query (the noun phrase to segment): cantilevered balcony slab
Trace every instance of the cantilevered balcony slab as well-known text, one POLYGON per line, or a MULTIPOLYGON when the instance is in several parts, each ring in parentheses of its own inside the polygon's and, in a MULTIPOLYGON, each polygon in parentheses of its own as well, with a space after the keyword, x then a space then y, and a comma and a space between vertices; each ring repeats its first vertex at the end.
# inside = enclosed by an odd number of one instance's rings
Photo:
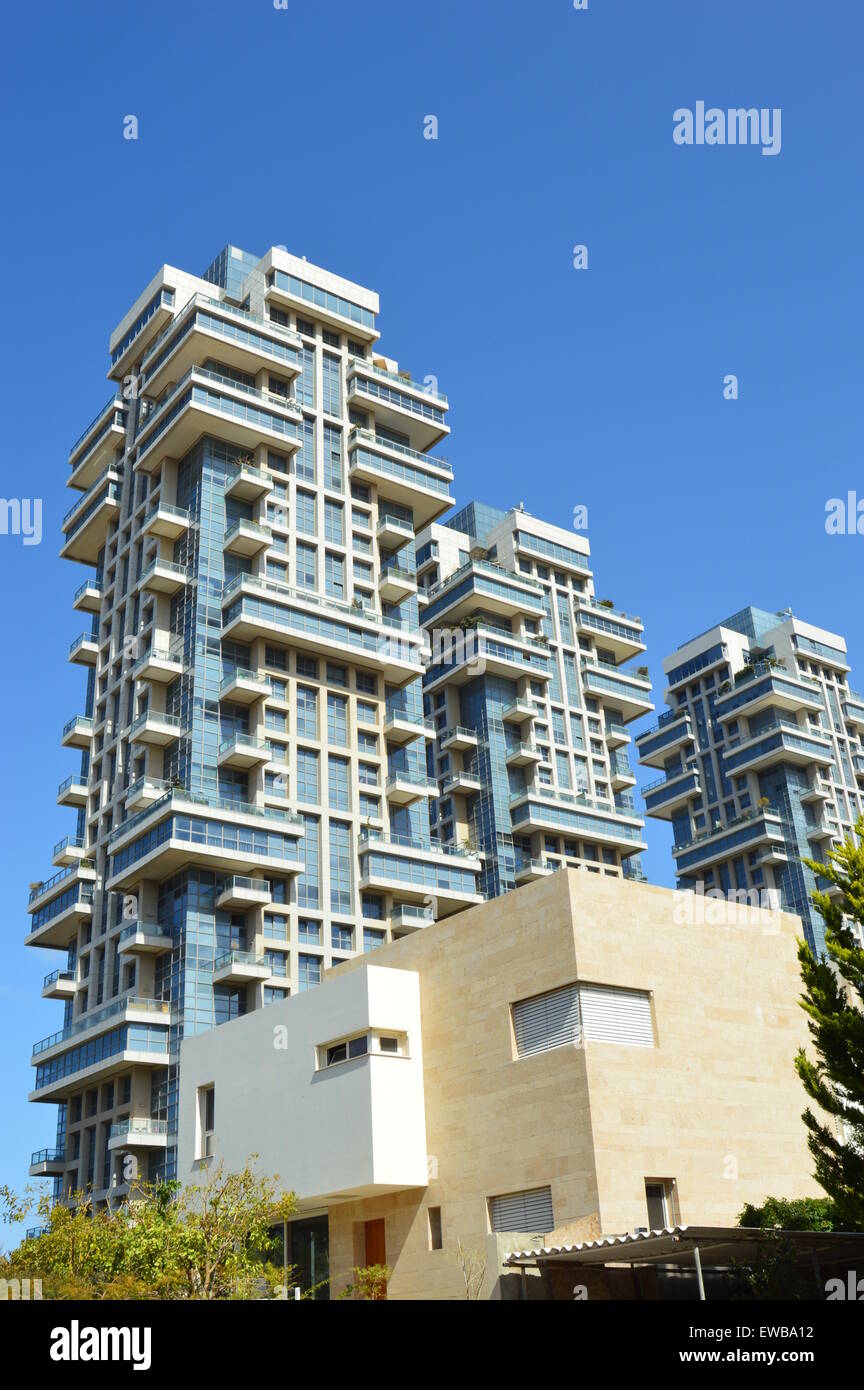
POLYGON ((430 720, 420 717, 414 717, 398 711, 392 711, 387 713, 384 724, 384 735, 388 742, 398 745, 403 745, 418 737, 423 737, 431 741, 436 738, 434 723, 430 720))
POLYGON ((348 439, 349 459, 349 478, 376 487, 379 499, 390 500, 412 510, 416 529, 420 529, 438 518, 454 504, 450 489, 452 470, 447 462, 385 439, 366 429, 355 427, 350 430, 348 439))
POLYGON ((74 837, 65 837, 55 844, 52 855, 52 863, 58 867, 67 867, 84 859, 90 857, 91 852, 85 846, 85 838, 79 835, 74 837))
POLYGON ((269 979, 272 973, 272 968, 266 957, 243 951, 229 951, 215 959, 213 969, 213 986, 228 984, 241 986, 269 979))
POLYGON ((127 813, 140 811, 160 800, 172 787, 172 783, 165 779, 158 779, 145 776, 136 780, 129 788, 126 795, 125 806, 127 813))
POLYGON ((642 792, 648 813, 657 818, 672 820, 675 815, 692 797, 700 795, 702 789, 697 769, 683 767, 643 787, 642 792))
POLYGON ((649 713, 654 707, 650 698, 651 686, 649 679, 625 668, 620 669, 598 660, 583 658, 581 673, 583 685, 586 693, 615 708, 625 722, 649 713))
POLYGON ((241 518, 226 530, 224 537, 224 550, 229 553, 249 558, 253 557, 269 547, 272 543, 272 533, 269 527, 263 526, 253 520, 241 518))
POLYGON ((94 614, 100 613, 102 598, 102 581, 94 578, 86 580, 75 590, 72 607, 78 611, 94 614))
POLYGON ((149 681, 159 684, 169 684, 183 672, 183 661, 182 652, 176 647, 151 646, 133 666, 133 679, 149 681))
POLYGON ((444 685, 462 686, 482 675, 490 675, 513 681, 528 677, 534 680, 548 681, 552 679, 550 658, 545 644, 535 639, 518 637, 482 626, 465 629, 446 629, 433 640, 426 688, 429 693, 444 685))
POLYGON ((61 1176, 66 1172, 67 1162, 64 1148, 46 1148, 32 1153, 28 1171, 32 1178, 61 1176))
POLYGON ((135 742, 164 747, 178 739, 184 731, 183 721, 178 717, 158 710, 148 709, 134 720, 130 728, 130 739, 135 742))
POLYGON ((142 574, 139 583, 141 588, 147 592, 170 595, 177 593, 188 584, 188 572, 186 566, 158 556, 146 568, 142 574))
POLYGON ((501 619, 518 621, 523 617, 541 621, 545 614, 542 586, 530 576, 506 569, 476 555, 426 591, 427 607, 424 613, 424 623, 442 626, 455 624, 481 610, 499 615, 501 619))
POLYGON ((93 883, 80 883, 69 888, 71 901, 58 901, 55 908, 50 907, 44 912, 34 912, 28 933, 25 937, 25 945, 52 949, 67 950, 76 937, 80 924, 92 919, 93 901, 93 883))
POLYGON ((724 751, 724 765, 727 773, 753 770, 780 762, 787 762, 806 767, 813 763, 827 767, 834 763, 834 755, 830 738, 826 735, 816 733, 797 724, 785 721, 767 727, 756 734, 749 734, 742 738, 728 739, 724 751))
POLYGON ((346 387, 349 404, 361 410, 374 413, 376 424, 407 436, 412 446, 422 451, 433 447, 450 432, 446 419, 448 404, 446 398, 406 376, 380 368, 369 358, 352 357, 348 362, 346 387))
MULTIPOLYGON (((440 738, 441 750, 447 752, 460 752, 469 751, 479 746, 479 738, 475 729, 462 726, 454 726, 444 731, 440 738)), ((523 717, 530 717, 526 713, 523 717)))
POLYGON ((161 501, 146 515, 142 529, 146 535, 176 542, 190 527, 191 521, 189 510, 161 501))
POLYGON ((209 370, 195 366, 184 376, 148 417, 138 436, 135 471, 155 473, 166 458, 182 459, 203 434, 213 434, 250 454, 262 443, 270 442, 283 452, 296 450, 301 445, 300 428, 303 413, 295 401, 249 387, 209 370))
POLYGON ((173 935, 171 930, 159 924, 141 920, 136 920, 123 928, 116 940, 116 948, 119 954, 162 955, 173 948, 173 935))
POLYGON ((95 667, 98 659, 99 647, 98 638, 90 633, 84 631, 70 645, 68 657, 69 663, 91 667, 95 667))
POLYGON ((417 592, 417 584, 416 575, 410 571, 394 566, 389 566, 381 570, 378 583, 378 592, 383 602, 390 603, 399 603, 417 592))
POLYGON ((91 745, 93 736, 93 719, 83 715, 76 715, 64 725, 61 737, 61 744, 65 747, 81 749, 89 749, 91 745))
POLYGON ((265 764, 273 759, 268 743, 246 734, 237 734, 219 744, 218 765, 222 767, 229 767, 239 769, 247 769, 265 764))
POLYGON ((165 1068, 171 1060, 168 1032, 166 1028, 160 1035, 153 1034, 147 1039, 130 1039, 130 1045, 121 1051, 110 1053, 72 1073, 55 1077, 38 1085, 29 1093, 28 1100, 35 1102, 55 1103, 83 1086, 99 1084, 128 1072, 133 1068, 165 1068))
POLYGON ((391 931, 394 938, 398 938, 412 934, 434 924, 435 918, 432 908, 405 903, 394 903, 391 914, 390 921, 391 931))
POLYGON ((554 870, 554 866, 547 863, 541 858, 524 858, 516 861, 515 882, 520 885, 529 882, 536 881, 541 878, 548 877, 554 870))
POLYGON ((511 767, 525 767, 543 762, 543 754, 535 747, 527 743, 518 743, 508 748, 506 752, 506 764, 511 767))
POLYGON ((381 509, 376 527, 376 538, 383 549, 395 551, 409 543, 413 543, 415 538, 415 531, 413 523, 386 511, 381 509))
POLYGON ((112 468, 100 477, 68 513, 62 524, 65 540, 60 552, 61 557, 89 565, 96 565, 107 538, 110 521, 118 516, 120 511, 121 487, 119 469, 112 468))
POLYGON ((440 791, 440 796, 465 795, 473 795, 482 791, 484 783, 481 778, 474 773, 462 770, 456 770, 445 776, 442 780, 440 791))
POLYGON ((438 797, 438 785, 436 781, 425 776, 403 771, 393 771, 388 774, 385 789, 386 796, 391 803, 402 806, 411 804, 425 797, 438 797))
POLYGON ((226 675, 220 685, 219 698, 232 704, 251 705, 260 699, 269 697, 272 691, 270 679, 266 672, 238 668, 226 675))
POLYGON ((87 782, 85 778, 79 774, 72 774, 59 784, 57 796, 57 805, 78 808, 86 806, 88 793, 87 782))
POLYGON ((41 992, 44 999, 57 999, 66 1001, 74 998, 80 986, 74 970, 64 970, 58 969, 51 972, 44 978, 41 992))
POLYGON ((686 710, 666 711, 654 726, 638 734, 636 740, 640 765, 663 769, 668 759, 685 746, 693 742, 694 735, 690 715, 686 710))
POLYGON ((536 717, 538 712, 536 705, 526 698, 520 698, 501 710, 501 717, 504 722, 519 724, 536 717))
POLYGON ((722 825, 718 825, 686 842, 673 845, 672 850, 678 875, 686 876, 726 860, 757 849, 764 850, 772 846, 784 846, 786 837, 784 822, 779 813, 771 808, 756 808, 722 825))
POLYGON ((269 473, 250 464, 241 464, 229 475, 225 490, 225 497, 251 503, 270 493, 272 489, 272 480, 269 473))
POLYGON ((772 668, 761 662, 753 670, 739 673, 727 690, 720 689, 715 698, 715 709, 718 719, 725 723, 743 716, 750 718, 766 709, 773 708, 796 715, 800 712, 818 713, 823 708, 821 690, 818 681, 798 676, 791 676, 778 667, 772 668))
POLYGON ((166 793, 164 797, 117 828, 109 838, 110 874, 106 887, 111 891, 121 891, 144 880, 160 881, 185 866, 213 869, 224 875, 266 873, 288 876, 303 871, 302 839, 305 827, 301 817, 281 809, 262 809, 177 789, 166 793), (133 855, 126 852, 134 842, 141 850, 133 855))
POLYGON ((111 1152, 131 1150, 161 1150, 167 1148, 169 1140, 168 1121, 141 1117, 131 1117, 112 1124, 110 1128, 108 1147, 111 1152))
POLYGON ((408 842, 402 837, 371 831, 362 835, 358 842, 360 861, 360 889, 393 893, 399 902, 428 907, 433 898, 439 919, 486 900, 480 891, 470 891, 456 883, 454 875, 468 873, 475 884, 481 867, 479 856, 458 852, 448 852, 445 846, 408 842))
POLYGON ((108 400, 73 446, 69 456, 69 486, 88 490, 114 459, 116 453, 125 446, 128 405, 121 395, 115 394, 108 400))
POLYGON ((604 605, 586 596, 576 596, 574 600, 576 630, 594 639, 597 646, 609 651, 617 662, 625 662, 643 653, 646 649, 644 641, 644 630, 641 619, 604 605))
POLYGON ((193 297, 149 349, 141 364, 146 395, 157 397, 172 383, 179 381, 190 369, 210 358, 253 376, 266 367, 281 375, 295 377, 301 369, 300 351, 301 341, 293 331, 274 322, 202 294, 193 297))
POLYGON ((219 910, 244 911, 254 907, 261 907, 269 905, 272 899, 272 890, 267 880, 238 875, 228 877, 220 886, 217 895, 216 905, 219 910))

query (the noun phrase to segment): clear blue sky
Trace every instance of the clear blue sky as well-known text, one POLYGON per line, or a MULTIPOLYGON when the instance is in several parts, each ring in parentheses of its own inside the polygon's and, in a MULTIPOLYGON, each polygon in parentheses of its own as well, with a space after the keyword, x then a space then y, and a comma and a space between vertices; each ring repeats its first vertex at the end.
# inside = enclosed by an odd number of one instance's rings
MULTIPOLYGON (((59 743, 62 722, 83 707, 84 679, 65 654, 83 619, 69 605, 85 570, 57 559, 69 446, 107 396, 107 335, 163 261, 200 273, 228 240, 259 254, 275 243, 380 291, 382 347, 420 377, 433 372, 450 396, 457 501, 523 502, 540 517, 569 527, 574 504, 587 503, 598 592, 645 619, 652 677, 661 685, 661 659, 677 644, 748 603, 794 612, 847 634, 858 683, 864 682, 860 613, 864 538, 825 536, 824 501, 860 486, 861 308, 861 6, 786 0, 593 0, 578 14, 569 0, 303 2, 277 12, 269 0, 103 4, 16 6, 7 14, 0 94, 6 126, 3 237, 5 329, 1 339, 5 450, 3 495, 43 498, 45 538, 38 548, 0 535, 0 571, 8 641, 0 690, 7 738, 2 888, 5 944, 0 986, 0 1182, 23 1183, 29 1150, 54 1143, 55 1108, 27 1106, 31 1043, 59 1026, 61 1005, 39 1000, 40 979, 60 958, 23 949, 27 881, 49 875, 52 843, 72 829, 72 813, 54 807, 55 786, 76 764, 59 743), (782 107, 782 153, 771 159, 752 148, 679 148, 672 142, 673 110, 706 105, 782 107), (137 143, 122 139, 122 118, 133 113, 141 125, 137 143), (573 244, 588 244, 589 270, 572 269, 573 244), (723 401, 725 374, 739 375, 740 400, 723 401), (423 116, 439 117, 439 141, 423 140, 423 116)), ((653 881, 672 883, 668 829, 649 825, 646 870, 653 881)))

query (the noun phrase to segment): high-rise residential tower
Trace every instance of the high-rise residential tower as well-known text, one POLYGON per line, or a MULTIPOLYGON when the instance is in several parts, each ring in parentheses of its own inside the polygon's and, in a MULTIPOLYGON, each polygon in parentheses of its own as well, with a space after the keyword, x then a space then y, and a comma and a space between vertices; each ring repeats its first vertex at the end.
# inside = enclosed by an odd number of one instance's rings
POLYGON ((846 643, 841 636, 796 619, 790 611, 770 613, 750 606, 688 642, 665 660, 667 710, 657 725, 636 737, 641 764, 663 770, 663 775, 643 789, 648 814, 672 821, 678 887, 735 892, 778 892, 783 910, 800 915, 810 945, 820 950, 824 942, 821 920, 809 900, 818 881, 802 859, 823 857, 832 844, 847 836, 864 807, 864 698, 849 688, 846 643))
POLYGON ((506 512, 474 501, 444 523, 432 523, 417 537, 417 563, 422 620, 431 654, 424 682, 425 710, 435 729, 435 743, 428 746, 429 769, 439 788, 432 821, 443 842, 479 849, 483 856, 482 890, 491 898, 566 864, 605 875, 639 877, 644 824, 632 793, 636 778, 624 750, 631 741, 627 725, 652 709, 647 668, 625 664, 645 652, 642 622, 595 595, 588 540, 581 534, 540 521, 520 507, 506 512))
POLYGON ((201 278, 164 265, 110 335, 112 395, 72 448, 68 482, 78 495, 64 522, 63 554, 90 571, 73 598, 89 624, 69 652, 87 674, 81 713, 67 722, 61 741, 81 752, 80 768, 60 785, 58 803, 75 811, 75 827, 54 849, 55 876, 32 887, 28 943, 63 953, 62 965, 46 977, 42 996, 63 1001, 62 1027, 34 1047, 35 1099, 59 1107, 55 1145, 33 1156, 31 1174, 54 1175, 61 1195, 90 1185, 98 1202, 123 1192, 130 1172, 153 1178, 174 1172, 179 1042, 186 1037, 317 983, 324 967, 424 924, 431 899, 440 917, 480 901, 480 857, 431 836, 425 747, 433 732, 422 709, 422 652, 414 559, 414 534, 451 508, 451 468, 429 451, 448 435, 446 399, 377 353, 377 294, 274 247, 262 259, 228 246, 201 278))

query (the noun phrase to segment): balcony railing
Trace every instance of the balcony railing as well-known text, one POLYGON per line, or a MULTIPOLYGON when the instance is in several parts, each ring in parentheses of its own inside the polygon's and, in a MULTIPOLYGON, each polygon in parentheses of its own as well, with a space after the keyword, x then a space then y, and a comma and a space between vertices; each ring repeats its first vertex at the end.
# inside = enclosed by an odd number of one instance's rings
POLYGON ((266 956, 239 950, 230 950, 218 956, 213 963, 213 974, 226 967, 237 964, 258 967, 268 967, 268 961, 266 956))
POLYGON ((479 852, 475 849, 450 845, 431 838, 415 837, 370 830, 361 832, 358 841, 358 849, 368 848, 375 844, 381 844, 412 849, 425 854, 432 853, 455 857, 479 858, 479 852))
MULTIPOLYGON (((364 443, 375 449, 388 449, 425 467, 434 467, 448 474, 450 481, 453 476, 452 467, 446 459, 422 453, 409 447, 379 436, 375 432, 359 426, 353 426, 349 432, 348 449, 364 443)), ((430 486, 434 486, 439 480, 430 478, 430 486)), ((446 485, 440 490, 447 491, 446 485)))
POLYGON ((81 869, 95 869, 95 861, 91 859, 82 859, 75 864, 60 871, 47 880, 41 882, 29 891, 28 903, 32 903, 40 897, 56 888, 65 882, 76 878, 81 869))
POLYGON ((68 836, 64 837, 54 845, 52 857, 68 849, 83 849, 85 844, 84 836, 68 836))
POLYGON ((170 1014, 170 1002, 148 998, 141 998, 126 996, 91 1014, 84 1015, 64 1028, 34 1044, 31 1055, 36 1056, 118 1015, 130 1010, 165 1016, 170 1014))
POLYGON ((195 793, 172 785, 163 796, 114 829, 107 838, 109 845, 138 825, 149 819, 175 798, 179 801, 204 807, 208 809, 252 816, 283 825, 303 826, 303 817, 296 813, 275 808, 261 808, 251 803, 220 798, 201 793, 195 793))
POLYGON ((156 1136, 166 1135, 169 1133, 167 1120, 129 1117, 123 1120, 111 1124, 109 1135, 110 1139, 139 1135, 156 1136))
POLYGON ((410 376, 391 371, 373 364, 369 359, 352 356, 349 360, 349 370, 358 369, 394 383, 398 387, 414 390, 438 401, 446 407, 450 404, 446 395, 413 380, 410 376))

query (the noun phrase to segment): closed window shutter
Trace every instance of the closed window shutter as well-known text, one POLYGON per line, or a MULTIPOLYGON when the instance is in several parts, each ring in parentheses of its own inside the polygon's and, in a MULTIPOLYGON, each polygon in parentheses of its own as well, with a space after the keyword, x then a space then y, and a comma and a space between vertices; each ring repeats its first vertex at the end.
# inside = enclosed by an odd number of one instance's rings
POLYGON ((581 1039, 580 1007, 577 987, 572 985, 514 1004, 513 1009, 514 1026, 518 1057, 526 1056, 570 1044, 578 1044, 581 1039))
POLYGON ((581 985, 580 998, 585 1041, 607 1042, 633 1046, 654 1047, 654 1037, 650 998, 648 992, 592 985, 581 985))
POLYGON ((490 1200, 490 1217, 493 1231, 500 1232, 546 1233, 554 1230, 554 1221, 551 1192, 549 1186, 495 1197, 490 1200))

